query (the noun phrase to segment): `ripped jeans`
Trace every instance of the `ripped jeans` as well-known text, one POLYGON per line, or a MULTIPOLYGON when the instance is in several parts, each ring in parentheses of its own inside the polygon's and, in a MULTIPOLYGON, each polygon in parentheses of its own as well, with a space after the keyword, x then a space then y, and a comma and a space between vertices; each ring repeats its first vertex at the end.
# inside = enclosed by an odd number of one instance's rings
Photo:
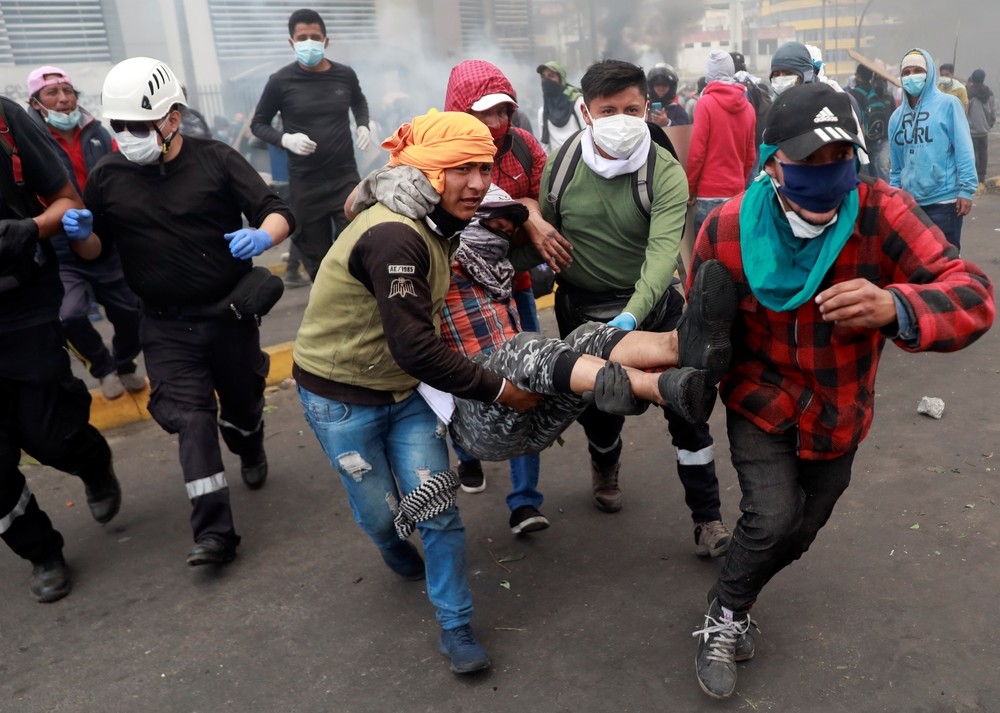
MULTIPOLYGON (((396 504, 428 478, 449 468, 449 457, 444 429, 424 400, 416 393, 396 404, 378 406, 344 403, 314 394, 300 385, 298 391, 306 418, 331 464, 340 476, 356 521, 377 547, 384 549, 400 543, 393 522, 396 504)), ((473 607, 467 580, 465 528, 454 505, 432 519, 418 523, 417 528, 424 548, 428 597, 436 609, 437 619, 442 629, 454 629, 469 623, 473 607)))

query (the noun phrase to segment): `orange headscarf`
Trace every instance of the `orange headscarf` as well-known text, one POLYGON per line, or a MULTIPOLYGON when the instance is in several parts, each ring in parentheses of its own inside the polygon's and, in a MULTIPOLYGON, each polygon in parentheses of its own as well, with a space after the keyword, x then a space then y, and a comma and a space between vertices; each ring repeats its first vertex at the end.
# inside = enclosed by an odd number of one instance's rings
POLYGON ((409 123, 405 123, 391 136, 382 143, 382 148, 390 152, 389 166, 407 165, 421 170, 438 193, 444 193, 444 170, 473 162, 492 162, 497 151, 489 130, 483 122, 469 114, 462 112, 437 112, 416 117, 409 123))

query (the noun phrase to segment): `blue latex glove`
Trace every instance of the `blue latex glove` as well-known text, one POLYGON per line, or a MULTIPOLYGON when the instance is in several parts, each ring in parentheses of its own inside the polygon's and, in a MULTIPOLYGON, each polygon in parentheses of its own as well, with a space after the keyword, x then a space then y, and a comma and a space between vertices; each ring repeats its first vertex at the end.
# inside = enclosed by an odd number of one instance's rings
POLYGON ((69 239, 82 241, 88 239, 93 230, 93 216, 92 212, 86 209, 81 210, 75 209, 69 209, 64 214, 61 220, 64 232, 69 239))
POLYGON ((272 246, 272 238, 267 232, 261 229, 243 228, 223 236, 228 240, 231 254, 236 258, 246 260, 259 255, 272 246))
POLYGON ((633 331, 637 326, 637 322, 635 316, 628 312, 623 312, 608 322, 608 325, 626 331, 633 331))

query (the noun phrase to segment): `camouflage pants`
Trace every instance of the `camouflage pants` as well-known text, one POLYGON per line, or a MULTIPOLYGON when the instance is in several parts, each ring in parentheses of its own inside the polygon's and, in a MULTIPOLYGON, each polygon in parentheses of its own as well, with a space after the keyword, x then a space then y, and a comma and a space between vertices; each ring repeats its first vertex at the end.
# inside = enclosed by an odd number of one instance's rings
POLYGON ((568 334, 565 340, 547 338, 537 333, 520 333, 487 356, 472 357, 486 368, 504 377, 520 388, 545 395, 536 408, 522 412, 496 403, 492 404, 458 398, 450 427, 451 434, 460 447, 476 458, 491 461, 503 461, 520 455, 537 453, 548 447, 589 405, 579 395, 557 393, 552 383, 556 360, 567 351, 603 357, 619 330, 600 323, 587 322, 568 334))

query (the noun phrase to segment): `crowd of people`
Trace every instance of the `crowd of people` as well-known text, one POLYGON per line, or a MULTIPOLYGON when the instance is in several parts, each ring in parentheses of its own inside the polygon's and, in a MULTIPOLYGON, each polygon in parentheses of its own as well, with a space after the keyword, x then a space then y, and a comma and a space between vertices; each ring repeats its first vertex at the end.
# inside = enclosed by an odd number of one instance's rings
POLYGON ((87 422, 91 396, 71 372, 66 343, 84 360, 107 398, 147 388, 134 362, 141 349, 150 383, 149 411, 162 429, 176 434, 193 535, 188 565, 225 565, 240 547, 219 440, 240 459, 240 480, 256 491, 268 478, 263 412, 268 357, 260 348, 259 323, 281 295, 282 282, 251 260, 290 236, 313 285, 295 343, 293 372, 305 418, 343 487, 358 525, 394 574, 425 583, 440 629, 439 648, 459 675, 487 669, 492 661, 473 629, 464 529, 455 493, 484 491, 482 460, 510 461, 509 523, 514 536, 545 530, 540 454, 576 421, 585 429, 591 463, 590 498, 606 514, 623 509, 621 458, 626 417, 661 407, 691 517, 695 555, 723 558, 697 638, 696 678, 707 695, 725 699, 736 691, 737 663, 754 657, 756 628, 749 611, 771 578, 806 552, 850 482, 854 457, 872 422, 875 374, 886 339, 909 351, 954 351, 975 342, 994 320, 993 283, 959 254, 962 221, 985 174, 985 136, 996 119, 996 101, 978 69, 962 87, 969 107, 950 94, 960 83, 922 49, 900 59, 901 103, 862 65, 847 91, 825 75, 818 49, 792 42, 776 50, 767 81, 749 74, 742 54, 712 51, 699 95, 683 102, 674 68, 607 59, 590 64, 576 88, 556 60, 540 64, 539 138, 520 124, 518 95, 500 67, 476 58, 457 63, 446 80, 444 109, 411 118, 382 142, 389 163, 361 178, 354 156, 375 140, 361 80, 351 68, 326 57, 329 41, 322 16, 304 8, 288 18, 289 44, 295 59, 270 77, 249 123, 255 137, 288 153, 290 199, 286 204, 234 148, 208 137, 170 66, 143 56, 117 63, 105 77, 101 104, 110 132, 79 108, 71 76, 53 65, 31 71, 29 110, 0 97, 0 328, 7 346, 0 358, 0 535, 14 553, 33 564, 30 591, 39 602, 59 601, 72 589, 62 541, 17 467, 22 449, 44 464, 81 477, 93 519, 107 524, 121 508, 121 489, 106 439, 87 422), (742 497, 732 529, 723 520, 709 415, 720 398, 742 497), (558 338, 541 334, 528 268, 542 264, 555 273, 558 338), (116 331, 110 351, 86 319, 88 288, 104 307, 116 331), (682 254, 688 212, 693 213, 694 252, 682 254), (683 166, 673 140, 689 141, 683 166), (453 471, 446 433, 459 462, 453 471))

